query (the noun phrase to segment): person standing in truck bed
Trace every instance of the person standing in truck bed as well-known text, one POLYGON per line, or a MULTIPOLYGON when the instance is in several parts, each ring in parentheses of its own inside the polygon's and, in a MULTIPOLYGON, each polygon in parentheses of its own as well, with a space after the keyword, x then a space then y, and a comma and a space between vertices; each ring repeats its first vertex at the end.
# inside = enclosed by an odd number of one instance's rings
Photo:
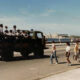
POLYGON ((3 24, 0 24, 0 34, 4 33, 3 32, 3 24))

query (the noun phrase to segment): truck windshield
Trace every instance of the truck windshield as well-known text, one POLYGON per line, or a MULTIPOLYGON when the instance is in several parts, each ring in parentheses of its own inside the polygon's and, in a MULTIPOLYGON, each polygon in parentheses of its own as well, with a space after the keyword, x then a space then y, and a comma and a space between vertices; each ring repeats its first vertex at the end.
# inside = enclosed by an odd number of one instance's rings
POLYGON ((41 33, 37 33, 37 38, 42 38, 42 34, 41 33))
POLYGON ((31 38, 33 35, 33 33, 30 33, 31 38))

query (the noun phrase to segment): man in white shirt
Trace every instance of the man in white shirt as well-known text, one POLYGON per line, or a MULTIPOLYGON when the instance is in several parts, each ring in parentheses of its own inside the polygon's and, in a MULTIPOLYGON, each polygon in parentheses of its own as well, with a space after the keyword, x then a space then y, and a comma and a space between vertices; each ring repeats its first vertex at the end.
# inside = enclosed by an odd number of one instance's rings
POLYGON ((54 44, 54 40, 52 43, 52 52, 50 58, 51 64, 53 64, 53 56, 55 58, 56 64, 58 64, 58 60, 56 54, 56 45, 54 44))
POLYGON ((70 54, 70 43, 68 42, 65 44, 67 45, 66 48, 66 57, 68 65, 71 66, 71 61, 69 60, 70 54))
POLYGON ((10 36, 14 36, 14 35, 11 29, 8 34, 10 36))

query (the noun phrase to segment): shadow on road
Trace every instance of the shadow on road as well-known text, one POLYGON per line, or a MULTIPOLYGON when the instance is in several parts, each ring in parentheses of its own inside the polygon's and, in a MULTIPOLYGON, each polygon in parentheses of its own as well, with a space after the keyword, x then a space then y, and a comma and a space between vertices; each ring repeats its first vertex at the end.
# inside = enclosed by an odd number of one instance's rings
POLYGON ((59 64, 66 64, 68 62, 59 62, 59 64))
MULTIPOLYGON (((49 55, 45 55, 41 58, 40 57, 28 56, 28 58, 24 58, 21 56, 14 57, 10 60, 6 62, 17 61, 26 60, 39 59, 43 59, 51 57, 49 55)), ((4 61, 1 59, 0 57, 0 61, 4 61)))
POLYGON ((72 64, 72 66, 76 66, 80 65, 80 64, 72 64))

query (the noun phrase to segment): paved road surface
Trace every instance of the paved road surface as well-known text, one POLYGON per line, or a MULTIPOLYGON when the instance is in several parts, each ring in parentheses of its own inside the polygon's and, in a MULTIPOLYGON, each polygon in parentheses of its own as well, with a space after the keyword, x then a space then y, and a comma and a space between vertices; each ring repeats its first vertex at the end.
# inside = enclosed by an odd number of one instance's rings
MULTIPOLYGON (((0 80, 38 80, 43 78, 49 76, 64 72, 65 71, 71 70, 77 68, 79 68, 80 66, 80 64, 74 61, 73 62, 72 55, 70 59, 71 59, 73 66, 67 66, 65 55, 65 45, 63 46, 57 46, 57 53, 59 61, 59 64, 58 65, 54 64, 51 65, 50 63, 50 59, 49 56, 51 52, 51 47, 48 48, 50 49, 45 50, 45 57, 41 59, 34 59, 31 55, 30 58, 31 59, 25 60, 19 57, 15 58, 15 60, 10 62, 8 62, 0 61, 0 80)), ((15 56, 20 56, 20 55, 16 53, 15 56)), ((72 54, 73 54, 73 53, 71 50, 72 54)), ((54 62, 55 64, 55 61, 54 62)))
POLYGON ((54 75, 40 80, 80 80, 80 68, 78 69, 71 70, 60 74, 54 75))

